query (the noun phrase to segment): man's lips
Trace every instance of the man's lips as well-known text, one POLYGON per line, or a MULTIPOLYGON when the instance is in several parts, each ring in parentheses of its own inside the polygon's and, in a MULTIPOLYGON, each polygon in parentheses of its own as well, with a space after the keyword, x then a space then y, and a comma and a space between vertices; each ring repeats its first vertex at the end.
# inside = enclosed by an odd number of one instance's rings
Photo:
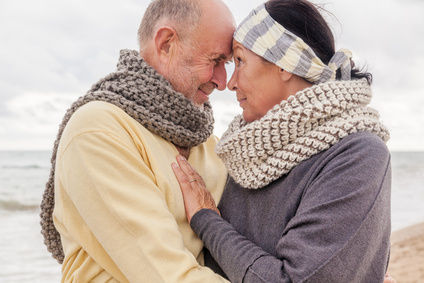
POLYGON ((208 96, 213 92, 213 88, 212 90, 208 90, 200 88, 199 87, 199 91, 201 91, 204 95, 208 96))
POLYGON ((200 91, 203 95, 207 96, 210 95, 201 89, 198 89, 198 91, 200 91))

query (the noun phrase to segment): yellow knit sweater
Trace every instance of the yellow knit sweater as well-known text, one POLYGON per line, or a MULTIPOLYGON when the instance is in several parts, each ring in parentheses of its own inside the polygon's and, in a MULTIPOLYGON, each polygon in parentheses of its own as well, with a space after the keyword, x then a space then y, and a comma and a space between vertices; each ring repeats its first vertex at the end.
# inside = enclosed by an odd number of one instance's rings
MULTIPOLYGON (((147 130, 118 107, 104 102, 90 102, 77 110, 68 123, 60 141, 55 171, 55 207, 53 215, 55 226, 60 233, 65 255, 62 270, 63 275, 62 282, 225 282, 223 278, 198 263, 203 261, 202 243, 192 231, 186 219, 182 196, 171 166, 178 152, 172 144, 147 130)), ((227 173, 224 166, 214 152, 217 139, 211 136, 205 143, 193 148, 190 153, 189 162, 203 177, 216 202, 220 199, 225 184, 227 173)))

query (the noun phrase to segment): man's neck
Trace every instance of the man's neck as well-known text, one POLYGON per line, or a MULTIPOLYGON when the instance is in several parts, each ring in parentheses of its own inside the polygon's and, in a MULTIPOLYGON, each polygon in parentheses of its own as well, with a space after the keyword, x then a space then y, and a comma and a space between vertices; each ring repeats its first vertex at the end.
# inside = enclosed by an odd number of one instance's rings
POLYGON ((181 155, 183 156, 188 160, 190 153, 191 148, 187 147, 180 147, 176 146, 177 149, 180 154, 181 155))

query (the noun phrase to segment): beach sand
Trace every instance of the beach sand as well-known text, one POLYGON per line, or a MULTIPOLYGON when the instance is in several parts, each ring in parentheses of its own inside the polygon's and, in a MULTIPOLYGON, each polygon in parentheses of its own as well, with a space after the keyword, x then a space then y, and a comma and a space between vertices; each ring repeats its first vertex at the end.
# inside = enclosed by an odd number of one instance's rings
POLYGON ((424 222, 416 225, 408 227, 398 231, 393 232, 391 236, 391 256, 389 266, 389 274, 395 279, 397 283, 424 282, 424 222))

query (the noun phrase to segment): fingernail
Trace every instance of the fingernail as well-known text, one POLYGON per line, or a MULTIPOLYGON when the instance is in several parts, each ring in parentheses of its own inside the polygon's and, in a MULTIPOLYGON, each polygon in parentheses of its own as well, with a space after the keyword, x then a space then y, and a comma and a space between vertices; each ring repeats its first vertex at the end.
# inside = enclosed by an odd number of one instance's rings
POLYGON ((179 166, 174 162, 172 162, 171 165, 173 168, 177 168, 179 166))
POLYGON ((182 161, 186 160, 185 159, 182 155, 178 155, 177 158, 182 161))

